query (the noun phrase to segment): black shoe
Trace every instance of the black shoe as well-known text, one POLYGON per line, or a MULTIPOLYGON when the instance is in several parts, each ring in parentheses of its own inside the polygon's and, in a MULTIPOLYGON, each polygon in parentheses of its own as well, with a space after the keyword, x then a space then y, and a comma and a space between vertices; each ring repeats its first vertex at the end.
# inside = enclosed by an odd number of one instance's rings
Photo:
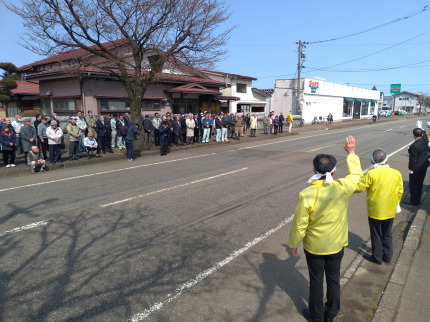
POLYGON ((403 201, 403 203, 407 205, 418 206, 419 204, 418 203, 414 203, 410 201, 403 201))
POLYGON ((302 314, 304 318, 308 321, 315 321, 312 317, 310 310, 308 308, 304 308, 306 309, 303 309, 302 314))
POLYGON ((383 262, 388 263, 386 264, 390 264, 391 263, 391 259, 389 259, 383 258, 383 262))
POLYGON ((382 263, 382 261, 378 261, 373 255, 364 254, 363 257, 366 260, 376 264, 381 265, 382 263))

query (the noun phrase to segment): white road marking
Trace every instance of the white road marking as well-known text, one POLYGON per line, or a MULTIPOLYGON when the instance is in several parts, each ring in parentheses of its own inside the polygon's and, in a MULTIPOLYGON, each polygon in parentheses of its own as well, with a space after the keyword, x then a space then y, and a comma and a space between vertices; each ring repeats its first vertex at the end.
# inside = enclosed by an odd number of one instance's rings
POLYGON ((203 182, 217 178, 227 175, 235 173, 246 170, 249 168, 247 167, 217 175, 212 176, 186 183, 166 188, 150 192, 136 196, 125 199, 110 203, 102 205, 99 206, 103 208, 110 206, 115 205, 129 201, 139 198, 144 198, 142 197, 153 195, 162 192, 168 191, 187 186, 198 183, 203 182))
POLYGON ((47 219, 49 220, 45 220, 30 224, 12 229, 7 231, 1 232, 0 233, 0 237, 4 237, 4 236, 22 231, 34 228, 45 225, 47 225, 53 219, 47 219))
MULTIPOLYGON (((25 185, 0 189, 0 192, 13 190, 30 187, 67 181, 71 180, 75 180, 83 178, 123 171, 145 167, 156 165, 159 165, 176 162, 192 159, 215 155, 219 154, 226 153, 226 150, 221 152, 216 152, 200 155, 177 159, 162 161, 149 164, 140 165, 129 167, 105 171, 84 175, 65 178, 49 181, 40 182, 32 184, 25 185)), ((260 144, 228 151, 228 152, 233 151, 235 152, 246 149, 251 149, 259 147, 271 145, 286 142, 293 141, 315 137, 323 135, 328 135, 345 132, 365 127, 370 125, 363 126, 359 126, 342 130, 328 132, 324 130, 316 131, 311 133, 320 132, 324 132, 324 134, 320 134, 300 136, 297 138, 290 138, 268 143, 260 144)), ((399 121, 393 121, 396 122, 401 122, 399 121)))
POLYGON ((388 129, 383 132, 388 132, 394 130, 392 129, 388 129))
MULTIPOLYGON (((152 306, 144 310, 143 312, 135 314, 132 318, 127 321, 133 322, 142 321, 153 313, 160 310, 164 305, 169 303, 173 301, 178 297, 185 291, 187 291, 195 285, 201 281, 205 279, 215 272, 249 249, 269 236, 287 224, 292 221, 294 215, 292 215, 282 222, 276 227, 270 230, 264 234, 259 237, 248 243, 242 248, 234 252, 222 261, 217 263, 213 266, 207 270, 199 274, 194 278, 175 289, 173 295, 171 294, 168 295, 166 300, 155 304, 152 306)), ((410 143, 387 155, 390 157, 395 154, 402 150, 411 144, 410 143)), ((373 167, 370 167, 365 170, 366 171, 370 170, 373 167)))
POLYGON ((283 221, 276 227, 270 230, 251 241, 247 243, 244 247, 235 251, 228 256, 227 257, 210 268, 202 272, 192 279, 185 283, 180 286, 174 290, 174 294, 169 294, 165 300, 154 305, 144 310, 143 312, 135 314, 132 318, 126 321, 134 322, 141 321, 146 318, 153 313, 161 309, 164 305, 173 301, 178 297, 184 292, 190 289, 198 283, 207 278, 214 273, 235 259, 242 254, 274 233, 292 221, 294 215, 292 215, 283 221))
POLYGON ((311 152, 325 148, 336 145, 340 144, 339 143, 336 143, 328 145, 321 147, 319 147, 311 150, 305 151, 307 152, 311 152))
POLYGON ((402 126, 398 127, 400 128, 404 128, 406 126, 404 125, 402 126))

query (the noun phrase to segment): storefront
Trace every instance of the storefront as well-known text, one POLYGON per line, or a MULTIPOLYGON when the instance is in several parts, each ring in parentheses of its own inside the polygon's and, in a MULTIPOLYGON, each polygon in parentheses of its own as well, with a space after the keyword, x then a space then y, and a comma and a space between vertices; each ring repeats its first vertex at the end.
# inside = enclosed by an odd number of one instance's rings
POLYGON ((330 112, 335 120, 371 118, 373 114, 377 114, 381 96, 379 91, 350 86, 345 84, 340 84, 319 80, 306 78, 301 80, 301 86, 303 93, 299 100, 300 104, 300 110, 297 110, 296 105, 297 100, 296 95, 296 80, 292 79, 288 80, 277 80, 275 84, 274 98, 275 114, 279 114, 280 112, 287 113, 291 110, 296 115, 301 114, 306 123, 310 123, 314 120, 325 119, 330 112))

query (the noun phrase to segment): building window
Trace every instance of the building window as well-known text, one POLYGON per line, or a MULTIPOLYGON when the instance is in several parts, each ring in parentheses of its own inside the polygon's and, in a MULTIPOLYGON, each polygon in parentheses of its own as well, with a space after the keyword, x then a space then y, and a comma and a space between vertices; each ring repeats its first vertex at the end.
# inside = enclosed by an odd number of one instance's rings
POLYGON ((76 101, 75 99, 61 98, 54 98, 52 99, 53 107, 54 111, 75 111, 76 109, 76 101))
POLYGON ((253 106, 252 108, 252 112, 264 112, 264 106, 253 106))
POLYGON ((367 102, 363 103, 362 104, 362 108, 361 115, 366 115, 370 114, 368 112, 369 103, 367 102))
POLYGON ((251 112, 250 105, 248 104, 238 104, 237 107, 237 112, 240 113, 249 113, 251 112))
POLYGON ((237 90, 237 92, 240 93, 246 93, 246 88, 247 88, 246 84, 238 83, 236 84, 237 90))
POLYGON ((344 117, 350 117, 351 115, 351 107, 352 103, 350 103, 344 99, 343 114, 344 117))
POLYGON ((103 111, 129 111, 130 109, 130 105, 128 101, 127 100, 117 99, 101 99, 100 102, 100 110, 103 111))
POLYGON ((161 100, 143 100, 142 109, 145 110, 154 110, 158 111, 161 110, 161 105, 162 107, 161 100))

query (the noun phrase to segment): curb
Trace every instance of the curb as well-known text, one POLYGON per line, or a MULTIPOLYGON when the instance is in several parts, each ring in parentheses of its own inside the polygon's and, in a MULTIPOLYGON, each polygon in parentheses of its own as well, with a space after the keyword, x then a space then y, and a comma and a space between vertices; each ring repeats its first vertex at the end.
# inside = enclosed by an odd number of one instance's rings
POLYGON ((396 315, 403 289, 408 278, 414 255, 419 246, 420 241, 427 215, 426 211, 430 206, 430 194, 426 194, 422 205, 416 214, 412 222, 410 227, 402 249, 393 270, 388 283, 378 304, 378 307, 372 320, 375 322, 390 322, 395 320, 396 315))

